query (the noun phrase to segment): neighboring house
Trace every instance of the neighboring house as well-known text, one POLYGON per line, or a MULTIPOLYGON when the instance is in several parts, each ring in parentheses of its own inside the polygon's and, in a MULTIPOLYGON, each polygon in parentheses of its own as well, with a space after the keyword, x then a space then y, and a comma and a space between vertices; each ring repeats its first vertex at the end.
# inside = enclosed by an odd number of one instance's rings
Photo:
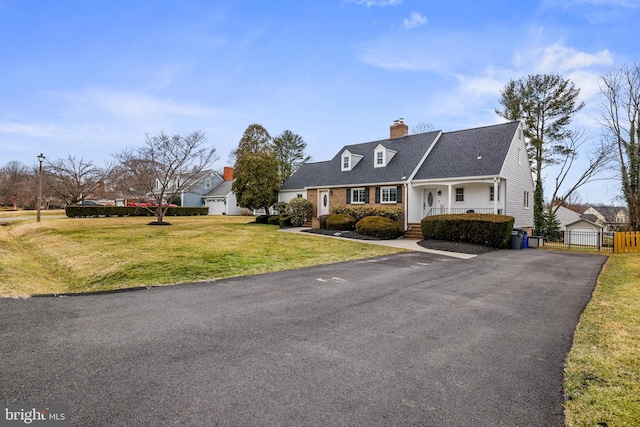
POLYGON ((235 195, 232 191, 233 180, 228 181, 224 181, 209 193, 203 197, 204 204, 209 210, 209 215, 241 215, 243 211, 237 204, 237 200, 235 195))
POLYGON ((597 218, 589 214, 580 214, 563 206, 559 206, 555 212, 555 216, 560 225, 560 230, 564 232, 564 243, 571 244, 594 246, 598 246, 602 237, 603 227, 595 221, 597 218))
MULTIPOLYGON (((204 196, 219 185, 224 180, 221 176, 212 170, 204 170, 191 178, 189 183, 183 189, 178 192, 172 190, 180 186, 180 180, 185 179, 184 176, 179 176, 169 182, 168 186, 165 190, 165 198, 168 200, 172 198, 176 198, 180 200, 180 206, 200 207, 204 206, 203 196, 204 196)), ((158 179, 156 182, 156 190, 160 190, 161 183, 158 179)))
POLYGON ((629 217, 627 207, 620 207, 599 205, 590 207, 583 213, 592 215, 596 218, 596 222, 604 227, 608 231, 618 231, 629 224, 629 217))
POLYGON ((312 216, 328 215, 332 206, 345 205, 372 205, 401 207, 403 211, 401 222, 406 231, 410 223, 419 223, 422 218, 430 215, 471 212, 513 215, 516 227, 531 228, 533 224, 533 193, 534 185, 521 124, 514 122, 453 132, 435 131, 408 136, 408 127, 401 118, 391 126, 389 139, 345 146, 329 161, 303 164, 282 186, 279 195, 279 201, 288 201, 296 197, 304 197, 313 203, 312 216))

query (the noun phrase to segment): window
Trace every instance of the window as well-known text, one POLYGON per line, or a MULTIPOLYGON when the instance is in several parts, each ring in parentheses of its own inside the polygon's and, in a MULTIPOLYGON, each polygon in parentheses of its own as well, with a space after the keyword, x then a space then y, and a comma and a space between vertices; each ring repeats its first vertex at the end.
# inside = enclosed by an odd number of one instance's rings
POLYGON ((205 181, 205 188, 207 189, 211 189, 212 183, 211 178, 207 178, 205 181))
POLYGON ((344 156, 343 157, 343 162, 342 169, 345 170, 349 170, 350 168, 350 156, 346 155, 344 156))
POLYGON ((524 191, 524 200, 523 204, 524 208, 529 208, 529 193, 528 191, 524 191))
POLYGON ((384 153, 383 151, 379 151, 377 152, 376 153, 376 166, 380 166, 384 165, 384 153))
POLYGON ((381 202, 384 203, 396 203, 397 201, 397 187, 382 187, 381 190, 381 202))
MULTIPOLYGON (((490 186, 489 189, 489 201, 493 202, 495 197, 494 192, 494 186, 490 186)), ((499 201, 500 192, 500 188, 498 184, 498 191, 497 200, 499 201)))
POLYGON ((351 194, 351 203, 364 203, 366 202, 365 189, 363 188, 355 188, 357 189, 352 189, 351 194))
POLYGON ((455 201, 458 202, 463 202, 464 200, 464 188, 456 188, 455 191, 455 201))
POLYGON ((297 194, 296 196, 297 198, 301 198, 304 196, 301 194, 297 194))

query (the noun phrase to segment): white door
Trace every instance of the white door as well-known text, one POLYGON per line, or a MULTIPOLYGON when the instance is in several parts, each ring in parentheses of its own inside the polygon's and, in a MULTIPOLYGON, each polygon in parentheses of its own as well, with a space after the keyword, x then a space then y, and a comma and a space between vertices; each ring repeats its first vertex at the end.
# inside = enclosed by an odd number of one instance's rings
POLYGON ((225 209, 225 204, 223 199, 209 199, 205 202, 209 209, 209 215, 221 215, 224 213, 225 209))
POLYGON ((318 192, 319 196, 319 205, 320 207, 318 215, 320 216, 323 215, 329 215, 329 191, 327 190, 322 190, 318 192))
MULTIPOLYGON (((436 193, 435 189, 431 188, 426 188, 423 192, 423 218, 430 214, 430 213, 431 209, 435 209, 437 201, 436 200, 436 193)), ((431 212, 432 216, 435 212, 431 212)))

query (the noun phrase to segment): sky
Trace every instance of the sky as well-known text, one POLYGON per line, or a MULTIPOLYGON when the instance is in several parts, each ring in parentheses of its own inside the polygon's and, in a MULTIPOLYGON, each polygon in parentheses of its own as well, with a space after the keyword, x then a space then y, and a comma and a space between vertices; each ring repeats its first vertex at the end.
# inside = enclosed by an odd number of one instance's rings
MULTIPOLYGON (((602 137, 599 76, 640 60, 640 0, 489 0, 485 1, 341 0, 260 1, 256 0, 0 0, 0 167, 13 160, 35 167, 40 152, 51 161, 72 156, 103 165, 113 154, 144 143, 146 134, 204 132, 219 156, 214 169, 233 164, 230 156, 249 124, 260 123, 274 137, 289 129, 303 137, 313 161, 330 160, 346 145, 387 138, 394 120, 403 117, 410 129, 423 122, 445 132, 503 123, 498 114, 500 91, 508 82, 534 74, 556 73, 575 83, 586 106, 573 120, 571 128, 584 131, 594 145, 602 137)), ((618 179, 599 180, 578 192, 583 202, 620 204, 618 179)), ((556 171, 546 170, 545 193, 548 197, 556 171)))

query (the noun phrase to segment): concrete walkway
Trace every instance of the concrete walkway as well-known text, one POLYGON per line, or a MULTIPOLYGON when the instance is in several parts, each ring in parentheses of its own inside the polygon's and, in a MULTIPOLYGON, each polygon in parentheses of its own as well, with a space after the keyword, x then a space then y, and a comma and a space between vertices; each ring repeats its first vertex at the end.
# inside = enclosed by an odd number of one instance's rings
MULTIPOLYGON (((452 252, 428 249, 418 245, 419 240, 415 239, 399 238, 400 239, 386 240, 357 240, 358 242, 372 244, 409 250, 413 251, 429 253, 461 259, 470 259, 476 257, 477 255, 452 252)), ((306 227, 290 227, 281 229, 278 231, 293 233, 298 233, 309 229, 306 227)), ((303 233, 306 235, 338 239, 346 239, 338 236, 329 236, 321 234, 309 233, 303 233)))

